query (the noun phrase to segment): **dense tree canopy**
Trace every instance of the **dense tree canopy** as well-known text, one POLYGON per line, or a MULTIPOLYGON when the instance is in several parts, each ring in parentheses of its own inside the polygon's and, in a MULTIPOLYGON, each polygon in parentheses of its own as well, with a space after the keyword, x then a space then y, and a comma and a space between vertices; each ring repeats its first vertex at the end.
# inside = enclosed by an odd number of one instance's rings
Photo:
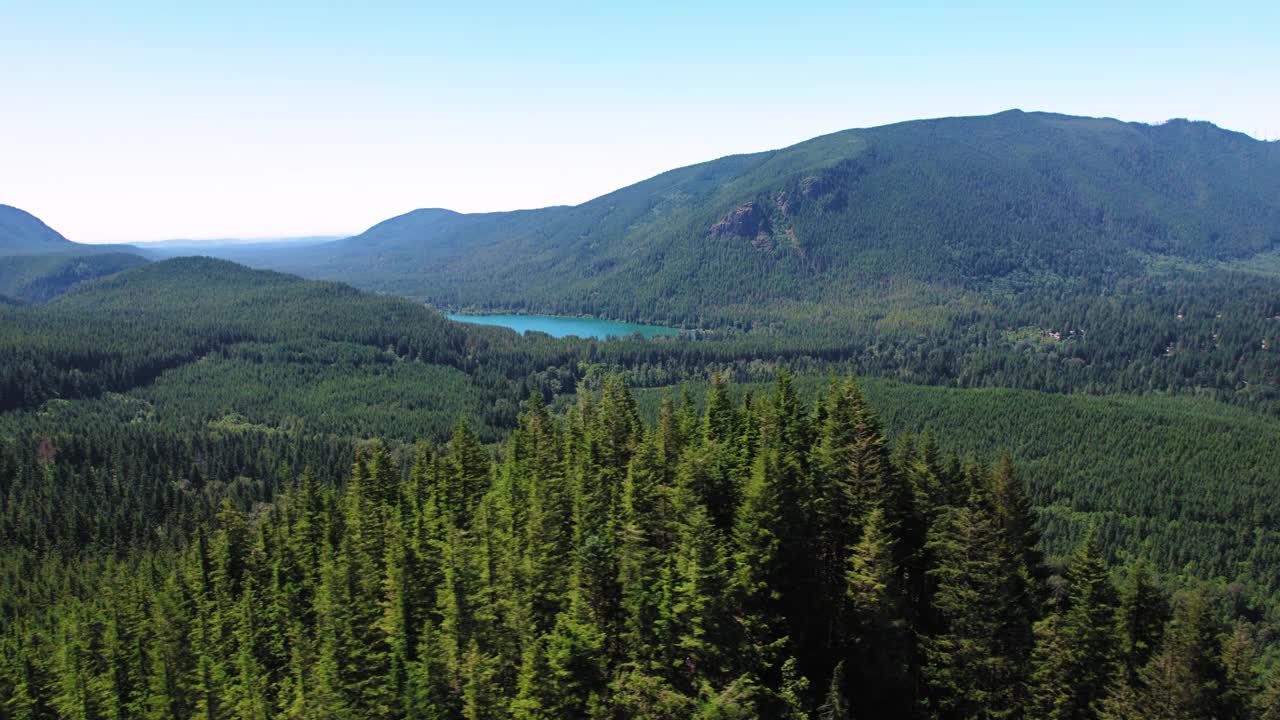
MULTIPOLYGON (((1272 626, 1234 606, 1226 589, 1201 586, 1170 596, 1140 563, 1117 575, 1107 570, 1096 533, 1088 536, 1062 568, 1042 565, 1031 511, 1014 464, 946 461, 927 443, 887 440, 875 411, 852 380, 833 381, 814 406, 805 404, 784 372, 767 393, 738 402, 718 378, 700 412, 688 400, 664 402, 655 425, 644 423, 631 393, 616 375, 559 415, 533 396, 509 438, 491 451, 461 422, 447 443, 399 449, 377 442, 342 448, 298 448, 310 465, 301 470, 277 449, 261 456, 281 491, 270 502, 246 506, 230 495, 199 523, 174 525, 166 541, 113 554, 66 552, 44 543, 39 522, 6 535, 0 602, 0 718, 294 717, 559 718, 857 717, 862 718, 1265 718, 1277 697, 1263 671, 1272 626)), ((38 449, 32 471, 51 472, 49 449, 38 449)), ((153 521, 182 508, 151 508, 153 521)))
POLYGON ((1280 563, 1276 352, 1279 310, 1272 281, 1255 275, 1177 271, 1116 280, 1097 293, 1009 282, 997 290, 948 289, 930 303, 794 301, 745 312, 709 309, 682 338, 565 341, 449 322, 420 304, 202 258, 150 264, 82 285, 48 304, 0 309, 0 717, 296 717, 1269 718, 1280 708, 1273 638, 1280 563))

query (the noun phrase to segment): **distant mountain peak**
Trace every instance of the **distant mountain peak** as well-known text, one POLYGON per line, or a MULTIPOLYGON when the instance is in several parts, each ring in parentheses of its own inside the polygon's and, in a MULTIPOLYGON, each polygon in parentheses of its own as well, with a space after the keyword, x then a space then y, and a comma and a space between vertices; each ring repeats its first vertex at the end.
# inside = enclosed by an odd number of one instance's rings
POLYGON ((75 244, 50 227, 33 214, 13 206, 0 204, 0 255, 11 254, 26 254, 63 251, 74 248, 75 244))

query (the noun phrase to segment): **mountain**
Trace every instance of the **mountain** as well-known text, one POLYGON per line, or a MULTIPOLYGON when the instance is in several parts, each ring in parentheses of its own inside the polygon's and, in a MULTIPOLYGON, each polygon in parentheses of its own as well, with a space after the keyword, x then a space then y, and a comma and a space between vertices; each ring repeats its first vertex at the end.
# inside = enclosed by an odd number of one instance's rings
POLYGON ((400 423, 406 431, 441 433, 462 414, 487 423, 513 422, 516 409, 509 384, 561 361, 567 350, 547 337, 525 339, 506 329, 454 323, 417 302, 362 292, 349 286, 249 268, 213 258, 185 257, 147 263, 83 284, 47 303, 31 307, 0 308, 0 411, 32 408, 52 398, 76 399, 137 390, 177 373, 188 373, 182 381, 170 381, 174 396, 165 407, 198 408, 216 418, 231 408, 270 411, 281 423, 302 417, 323 425, 331 408, 342 407, 347 418, 366 408, 381 434, 400 423))
POLYGON ((53 253, 78 253, 83 254, 102 253, 137 252, 138 248, 129 245, 113 244, 85 244, 71 241, 30 213, 12 206, 0 204, 0 256, 29 255, 53 253))
POLYGON ((70 241, 33 215, 16 207, 0 204, 0 255, 31 254, 72 251, 76 249, 77 244, 70 241))
POLYGON ((127 245, 92 245, 72 242, 28 212, 8 205, 0 205, 0 295, 21 303, 37 303, 46 301, 68 291, 84 281, 112 274, 146 262, 146 258, 136 254, 137 249, 127 245))
POLYGON ((689 321, 715 307, 783 302, 841 302, 881 289, 888 281, 951 289, 1067 282, 1098 288, 1121 278, 1144 275, 1152 261, 1198 264, 1238 261, 1280 247, 1280 147, 1202 122, 1176 120, 1154 125, 1014 110, 990 116, 934 119, 835 133, 780 150, 728 157, 672 171, 576 206, 476 215, 427 208, 384 221, 358 236, 296 252, 259 257, 262 265, 414 297, 437 304, 600 314, 625 319, 689 321))

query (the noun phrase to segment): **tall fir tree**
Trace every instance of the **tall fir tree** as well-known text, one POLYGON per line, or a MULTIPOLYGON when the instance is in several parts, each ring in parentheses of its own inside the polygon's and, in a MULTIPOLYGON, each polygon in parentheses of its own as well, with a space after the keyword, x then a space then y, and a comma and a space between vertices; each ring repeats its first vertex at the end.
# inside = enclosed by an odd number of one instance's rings
POLYGON ((947 720, 979 717, 1016 718, 1025 701, 1025 687, 1031 629, 1025 610, 1022 583, 1027 571, 1021 564, 1022 553, 1012 553, 1003 529, 980 490, 975 490, 968 504, 950 509, 933 530, 929 548, 937 564, 930 572, 938 586, 932 603, 943 630, 925 640, 923 674, 928 687, 926 706, 931 717, 947 720))
POLYGON ((1138 671, 1144 666, 1159 647, 1169 612, 1164 594, 1158 585, 1148 562, 1140 557, 1129 569, 1127 575, 1120 588, 1117 612, 1117 620, 1121 644, 1120 659, 1127 682, 1136 681, 1138 671))
POLYGON ((1069 588, 1066 609, 1037 623, 1028 714, 1047 720, 1088 720, 1095 717, 1107 690, 1118 677, 1120 641, 1114 622, 1118 602, 1101 556, 1100 542, 1097 531, 1093 529, 1075 552, 1067 572, 1069 588))

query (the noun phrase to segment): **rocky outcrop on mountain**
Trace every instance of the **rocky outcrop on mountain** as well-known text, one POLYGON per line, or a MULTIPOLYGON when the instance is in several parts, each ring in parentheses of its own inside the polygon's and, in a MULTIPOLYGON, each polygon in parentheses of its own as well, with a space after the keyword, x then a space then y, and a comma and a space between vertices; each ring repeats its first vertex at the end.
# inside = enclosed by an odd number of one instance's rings
POLYGON ((753 201, 749 201, 737 207, 710 228, 711 237, 718 239, 737 238, 747 239, 755 242, 762 239, 767 240, 772 234, 772 229, 768 214, 762 206, 753 201))

